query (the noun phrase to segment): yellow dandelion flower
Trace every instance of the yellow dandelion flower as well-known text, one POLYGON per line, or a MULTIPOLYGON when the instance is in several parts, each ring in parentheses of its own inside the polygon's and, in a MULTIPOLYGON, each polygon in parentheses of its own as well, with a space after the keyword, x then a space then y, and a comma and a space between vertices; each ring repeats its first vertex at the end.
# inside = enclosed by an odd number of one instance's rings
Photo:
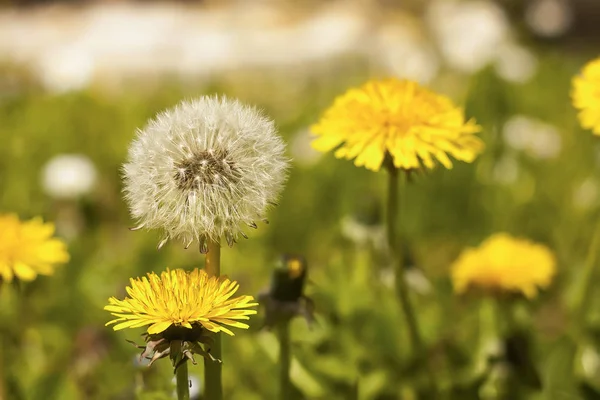
POLYGON ((478 287, 486 289, 523 293, 526 297, 531 298, 536 296, 539 288, 545 288, 549 286, 556 271, 556 263, 554 255, 546 246, 523 239, 514 238, 505 233, 497 233, 488 238, 477 248, 465 249, 451 267, 453 285, 457 293, 463 293, 470 287, 478 287))
POLYGON ((591 129, 595 135, 600 135, 600 57, 585 65, 580 75, 573 78, 572 97, 574 107, 579 110, 578 116, 581 126, 585 129, 591 129))
POLYGON ((428 168, 433 168, 437 159, 446 168, 452 168, 451 156, 461 161, 472 162, 483 149, 483 143, 476 135, 481 129, 473 120, 465 121, 463 111, 457 107, 446 97, 435 93, 410 80, 387 79, 379 81, 371 81, 358 88, 353 88, 337 98, 332 106, 327 109, 319 122, 310 128, 317 137, 312 144, 316 150, 326 152, 337 148, 334 154, 336 158, 354 159, 355 166, 363 166, 370 170, 379 171, 387 152, 391 155, 396 168, 408 169, 419 168, 423 165, 428 168))
POLYGON ((57 264, 62 264, 69 261, 69 256, 65 243, 58 239, 53 237, 54 231, 54 225, 50 223, 44 223, 40 217, 27 221, 22 221, 15 215, 0 215, 0 277, 2 281, 10 282, 15 278, 25 281, 32 281, 39 275, 52 275, 57 264))
POLYGON ((147 330, 149 335, 159 334, 172 326, 192 329, 194 325, 212 332, 223 332, 233 336, 232 331, 223 325, 247 329, 248 325, 238 320, 249 320, 249 315, 256 314, 255 310, 245 309, 256 305, 252 296, 240 296, 232 299, 239 286, 237 282, 224 277, 211 277, 203 270, 196 269, 190 272, 179 269, 162 272, 160 276, 150 272, 147 277, 132 279, 126 290, 129 297, 121 300, 112 297, 104 308, 117 318, 105 325, 116 324, 113 329, 135 328, 150 325, 147 330))

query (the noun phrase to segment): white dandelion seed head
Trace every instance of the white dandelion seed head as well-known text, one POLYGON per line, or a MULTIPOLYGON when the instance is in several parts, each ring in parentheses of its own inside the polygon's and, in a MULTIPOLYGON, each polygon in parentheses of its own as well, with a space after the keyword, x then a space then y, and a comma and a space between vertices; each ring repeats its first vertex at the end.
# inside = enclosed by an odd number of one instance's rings
POLYGON ((124 193, 132 214, 141 227, 164 230, 164 236, 159 245, 160 248, 170 239, 181 239, 187 247, 194 241, 199 241, 201 252, 207 252, 206 240, 219 241, 223 235, 231 247, 238 235, 246 236, 241 229, 242 223, 256 229, 256 220, 264 220, 267 208, 276 201, 286 179, 289 160, 284 156, 285 146, 283 140, 277 135, 274 123, 257 109, 225 97, 205 96, 195 100, 183 102, 151 119, 129 147, 128 161, 124 166, 124 193))

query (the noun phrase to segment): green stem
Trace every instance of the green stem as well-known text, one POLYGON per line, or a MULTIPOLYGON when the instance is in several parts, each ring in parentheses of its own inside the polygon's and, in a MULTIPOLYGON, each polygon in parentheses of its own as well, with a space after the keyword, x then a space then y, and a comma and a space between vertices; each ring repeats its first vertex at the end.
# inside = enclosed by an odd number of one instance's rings
POLYGON ((408 286, 405 277, 405 268, 397 236, 396 225, 398 217, 399 194, 398 169, 394 167, 388 167, 389 173, 387 207, 387 234, 388 244, 394 261, 395 269, 395 286, 397 295, 403 312, 405 316, 409 332, 410 342, 416 353, 422 356, 423 344, 419 330, 414 310, 408 294, 408 286))
POLYGON ((7 340, 6 339, 5 332, 0 332, 0 399, 6 399, 6 390, 7 372, 5 368, 5 352, 6 344, 7 340))
POLYGON ((178 367, 176 371, 176 382, 177 400, 190 400, 189 387, 188 368, 188 364, 187 360, 180 365, 178 367))
POLYGON ((436 380, 432 370, 427 359, 415 312, 409 296, 409 290, 405 275, 405 267, 403 261, 400 244, 398 238, 396 225, 398 220, 399 210, 399 171, 390 161, 387 165, 388 175, 388 185, 386 222, 388 245, 393 258, 395 269, 395 290, 408 327, 410 343, 414 353, 419 361, 423 360, 433 395, 437 395, 438 391, 436 380))
MULTIPOLYGON (((205 358, 204 361, 204 381, 205 386, 204 397, 207 400, 221 400, 223 396, 222 393, 222 368, 220 362, 210 360, 205 358)), ((220 243, 211 240, 208 244, 208 252, 206 256, 205 270, 209 276, 220 276, 220 243)), ((221 338, 218 334, 214 336, 214 344, 210 350, 211 355, 218 360, 221 360, 221 338)))
POLYGON ((587 254, 582 277, 582 284, 583 286, 576 301, 575 306, 577 318, 577 327, 580 331, 583 331, 586 320, 587 313, 594 285, 595 285, 594 278, 597 261, 598 247, 600 244, 600 220, 596 227, 587 254))
POLYGON ((279 398, 282 400, 286 400, 290 398, 291 394, 290 369, 291 364, 290 335, 290 320, 285 320, 280 323, 277 328, 277 334, 280 346, 279 357, 280 371, 279 369, 280 392, 279 398))
POLYGON ((513 334, 517 329, 517 323, 515 319, 515 312, 513 303, 509 299, 498 297, 494 299, 494 308, 496 327, 496 332, 498 337, 507 337, 513 334))

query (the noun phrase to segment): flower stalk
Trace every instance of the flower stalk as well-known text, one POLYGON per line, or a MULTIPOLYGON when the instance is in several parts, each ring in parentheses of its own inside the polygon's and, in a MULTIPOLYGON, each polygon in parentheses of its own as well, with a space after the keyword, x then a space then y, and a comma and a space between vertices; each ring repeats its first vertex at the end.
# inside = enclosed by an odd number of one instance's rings
POLYGON ((277 328, 277 336, 280 348, 279 355, 279 362, 280 366, 279 375, 279 399, 286 400, 290 398, 291 394, 290 369, 291 363, 291 352, 290 329, 290 320, 288 319, 280 322, 277 328))
POLYGON ((408 287, 405 276, 405 269, 398 241, 396 224, 397 224, 399 205, 399 170, 393 166, 391 162, 387 164, 388 174, 388 188, 387 203, 386 224, 388 244, 393 259, 395 271, 395 289, 403 312, 405 316, 409 332, 410 343, 418 355, 422 355, 423 345, 414 310, 408 294, 408 287))
MULTIPOLYGON (((204 358, 204 368, 205 390, 204 397, 208 400, 222 400, 222 369, 221 362, 204 358)), ((209 276, 220 276, 220 245, 218 241, 209 240, 208 245, 208 251, 205 258, 205 270, 209 276)), ((221 339, 220 335, 215 335, 213 344, 210 350, 210 354, 217 360, 221 360, 221 339)))
POLYGON ((388 173, 388 186, 386 210, 386 224, 388 244, 393 260, 395 271, 395 288, 398 299, 408 327, 410 344, 417 359, 423 360, 425 369, 428 376, 432 394, 436 395, 438 390, 434 375, 425 356, 425 350, 414 308, 411 302, 408 290, 409 290, 405 274, 405 270, 397 233, 397 222, 399 214, 399 174, 400 170, 394 166, 391 158, 387 154, 385 163, 388 173))
POLYGON ((259 294, 259 302, 264 308, 265 312, 264 327, 273 331, 279 343, 279 388, 278 399, 288 399, 292 397, 293 386, 290 377, 291 361, 292 363, 290 323, 297 316, 303 316, 309 325, 313 322, 313 304, 311 299, 304 295, 304 286, 306 281, 308 268, 306 259, 298 255, 284 254, 280 259, 277 266, 273 271, 269 289, 259 294))
POLYGON ((600 245, 600 222, 595 227, 586 258, 584 268, 582 279, 582 287, 575 305, 576 314, 577 312, 578 327, 582 332, 584 328, 587 312, 589 305, 594 284, 594 278, 597 261, 598 246, 600 245))
MULTIPOLYGON (((177 400, 190 400, 189 385, 188 368, 188 364, 186 359, 184 358, 183 362, 177 366, 175 371, 176 379, 176 384, 177 400)), ((182 354, 181 341, 173 341, 172 347, 175 353, 181 355, 182 354)))

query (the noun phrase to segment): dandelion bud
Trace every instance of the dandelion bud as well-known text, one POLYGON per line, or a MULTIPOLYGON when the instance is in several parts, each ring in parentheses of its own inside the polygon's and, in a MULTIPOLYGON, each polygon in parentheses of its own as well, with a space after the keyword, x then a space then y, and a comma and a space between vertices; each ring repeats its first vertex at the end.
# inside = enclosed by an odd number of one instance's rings
POLYGON ((273 122, 256 109, 227 98, 212 96, 183 102, 151 119, 129 148, 128 162, 124 166, 125 195, 133 217, 138 220, 138 227, 161 229, 164 233, 160 248, 170 239, 180 239, 187 246, 196 241, 205 252, 207 240, 219 241, 224 235, 231 247, 238 236, 243 234, 241 226, 257 227, 254 221, 264 220, 267 208, 276 200, 284 184, 289 161, 284 155, 285 145, 277 133, 273 122))
POLYGON ((271 283, 269 290, 259 295, 259 302, 265 306, 265 326, 272 327, 281 322, 285 322, 298 315, 302 316, 310 323, 313 319, 313 301, 303 294, 307 271, 307 265, 306 260, 302 257, 296 256, 284 255, 281 260, 280 265, 273 271, 271 283))

